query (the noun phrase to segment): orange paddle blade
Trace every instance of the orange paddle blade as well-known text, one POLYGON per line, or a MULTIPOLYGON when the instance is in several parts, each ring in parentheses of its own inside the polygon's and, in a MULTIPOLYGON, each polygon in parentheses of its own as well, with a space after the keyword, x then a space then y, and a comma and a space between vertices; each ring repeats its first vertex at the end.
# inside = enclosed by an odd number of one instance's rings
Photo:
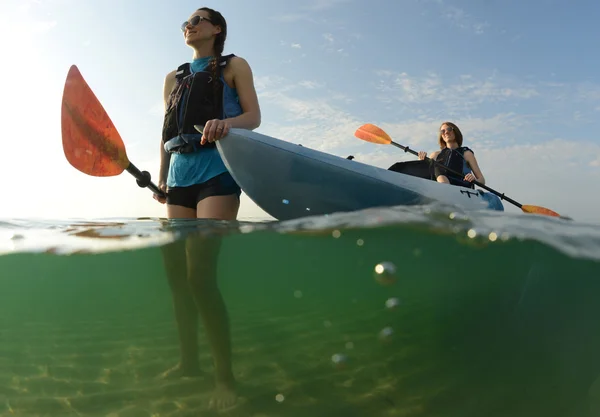
POLYGON ((83 173, 93 176, 113 176, 118 175, 129 166, 129 162, 123 141, 108 115, 82 76, 77 67, 73 64, 68 73, 63 93, 61 117, 62 138, 64 154, 71 165, 83 173))
POLYGON ((393 141, 388 134, 383 130, 377 126, 370 124, 365 124, 356 129, 355 136, 360 139, 373 143, 378 144, 389 144, 393 141))
POLYGON ((547 208, 542 207, 533 205, 522 205, 521 207, 522 211, 526 212, 527 213, 539 214, 544 215, 557 217, 561 217, 559 214, 547 208))

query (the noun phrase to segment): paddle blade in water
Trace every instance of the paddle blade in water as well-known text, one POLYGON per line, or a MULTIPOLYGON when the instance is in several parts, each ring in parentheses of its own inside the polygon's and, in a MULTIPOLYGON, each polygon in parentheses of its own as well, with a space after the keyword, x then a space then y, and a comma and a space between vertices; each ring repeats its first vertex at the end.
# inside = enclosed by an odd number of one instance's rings
POLYGON ((557 213, 547 208, 542 207, 533 205, 522 205, 521 208, 524 212, 528 213, 539 214, 549 216, 559 217, 561 216, 557 213))
POLYGON ((129 163, 124 144, 118 132, 101 104, 82 76, 77 67, 73 65, 70 69, 66 80, 63 95, 61 117, 62 138, 64 154, 71 165, 83 173, 93 176, 112 176, 120 174, 128 167, 129 163))
POLYGON ((379 144, 390 144, 392 141, 389 135, 383 130, 377 126, 370 124, 364 124, 356 130, 355 135, 358 138, 372 143, 379 144))

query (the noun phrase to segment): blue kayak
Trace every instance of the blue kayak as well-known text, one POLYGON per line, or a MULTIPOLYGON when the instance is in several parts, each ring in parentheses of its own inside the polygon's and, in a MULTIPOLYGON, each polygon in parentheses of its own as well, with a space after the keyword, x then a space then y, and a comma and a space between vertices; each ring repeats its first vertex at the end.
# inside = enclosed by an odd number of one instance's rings
POLYGON ((384 207, 404 205, 422 205, 436 202, 458 206, 466 210, 479 210, 488 209, 500 211, 504 210, 501 200, 494 194, 469 188, 438 183, 427 178, 410 163, 396 164, 388 170, 343 157, 337 156, 245 129, 231 129, 227 136, 216 142, 218 150, 227 168, 244 192, 263 210, 278 220, 289 220, 308 216, 347 212, 376 207, 384 207))

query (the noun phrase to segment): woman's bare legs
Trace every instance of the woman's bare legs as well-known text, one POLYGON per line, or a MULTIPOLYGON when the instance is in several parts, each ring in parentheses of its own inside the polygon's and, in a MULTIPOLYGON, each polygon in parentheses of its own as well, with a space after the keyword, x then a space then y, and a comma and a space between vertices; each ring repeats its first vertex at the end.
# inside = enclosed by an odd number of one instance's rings
MULTIPOLYGON (((221 240, 220 235, 210 237, 196 237, 188 240, 187 244, 188 272, 188 277, 200 316, 202 320, 211 349, 215 367, 215 374, 216 390, 211 403, 215 408, 224 408, 233 404, 236 400, 235 381, 232 370, 232 364, 229 320, 227 310, 217 282, 217 269, 221 240)), ((203 218, 229 220, 236 220, 239 207, 239 199, 234 195, 227 196, 211 196, 198 203, 197 210, 197 218, 203 218)))
POLYGON ((450 184, 449 179, 444 175, 438 175, 437 178, 437 182, 441 183, 450 184))
MULTIPOLYGON (((187 279, 187 266, 186 245, 185 241, 177 241, 162 247, 163 260, 168 281, 172 293, 174 313, 178 332, 180 349, 180 362, 173 368, 164 373, 162 377, 192 377, 202 375, 198 359, 198 318, 197 309, 187 279)), ((196 218, 196 211, 185 207, 168 205, 167 210, 169 219, 188 218, 196 218)))
MULTIPOLYGON (((217 269, 221 240, 220 236, 190 236, 185 242, 179 242, 163 247, 163 253, 167 275, 173 295, 174 310, 178 328, 181 353, 180 364, 168 373, 184 376, 195 376, 201 374, 198 359, 197 329, 199 312, 210 345, 215 367, 216 392, 211 401, 212 405, 218 408, 224 408, 234 403, 236 398, 235 389, 235 381, 232 370, 231 348, 228 313, 217 283, 217 269)), ((211 196, 199 202, 196 210, 175 206, 168 206, 169 218, 188 218, 192 216, 202 219, 235 220, 239 209, 239 199, 234 195, 227 196, 211 196)))

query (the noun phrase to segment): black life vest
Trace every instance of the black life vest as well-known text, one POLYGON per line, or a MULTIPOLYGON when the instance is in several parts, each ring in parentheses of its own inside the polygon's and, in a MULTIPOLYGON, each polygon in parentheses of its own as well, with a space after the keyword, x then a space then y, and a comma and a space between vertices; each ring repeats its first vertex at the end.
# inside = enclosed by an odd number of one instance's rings
POLYGON ((184 63, 177 68, 175 84, 168 99, 163 125, 162 136, 165 152, 186 153, 194 152, 203 148, 211 148, 216 146, 214 142, 201 145, 200 141, 202 136, 194 127, 194 125, 204 125, 209 120, 223 118, 223 82, 220 76, 223 68, 235 54, 219 57, 220 70, 218 79, 214 80, 210 65, 204 70, 191 74, 190 63, 184 63))
POLYGON ((467 150, 473 152, 469 147, 459 147, 455 149, 445 148, 441 150, 436 159, 436 161, 444 165, 449 169, 463 174, 461 178, 443 168, 436 166, 435 173, 436 177, 439 175, 446 175, 449 179, 451 178, 465 187, 474 188, 474 184, 464 180, 464 176, 472 171, 469 167, 464 155, 467 150))

